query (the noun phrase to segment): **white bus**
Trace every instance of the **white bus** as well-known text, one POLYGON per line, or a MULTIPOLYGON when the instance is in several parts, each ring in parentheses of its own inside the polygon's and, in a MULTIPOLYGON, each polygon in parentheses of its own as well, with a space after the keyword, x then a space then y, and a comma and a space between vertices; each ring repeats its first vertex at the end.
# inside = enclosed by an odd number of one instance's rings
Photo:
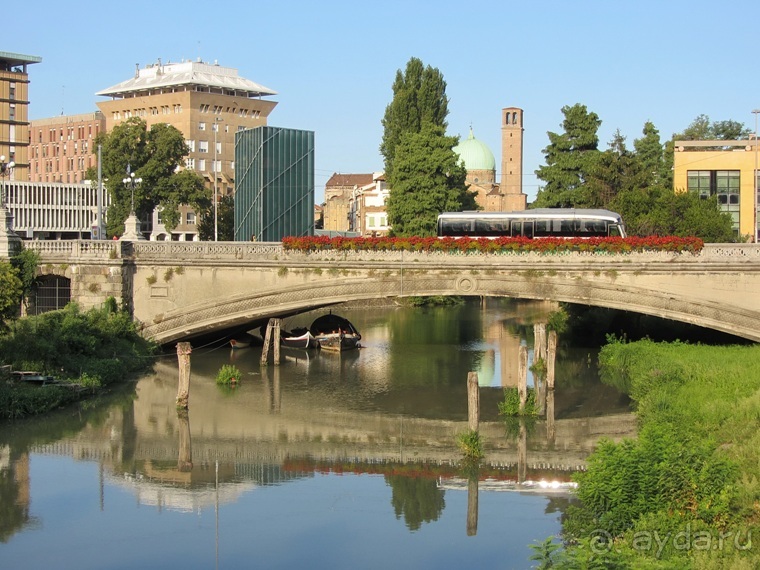
POLYGON ((437 227, 437 237, 515 237, 540 238, 549 237, 572 238, 607 237, 626 237, 625 227, 620 214, 602 209, 540 208, 530 210, 506 212, 471 211, 442 213, 438 216, 437 227))

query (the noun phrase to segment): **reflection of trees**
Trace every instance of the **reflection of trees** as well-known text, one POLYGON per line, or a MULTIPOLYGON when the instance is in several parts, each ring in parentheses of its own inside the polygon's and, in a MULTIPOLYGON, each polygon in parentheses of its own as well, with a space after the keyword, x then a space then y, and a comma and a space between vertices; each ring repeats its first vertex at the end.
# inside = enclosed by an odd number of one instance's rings
POLYGON ((407 527, 414 532, 419 529, 423 522, 430 522, 438 520, 445 506, 444 491, 438 488, 435 479, 417 478, 395 475, 385 475, 385 481, 392 489, 392 498, 391 502, 398 520, 403 514, 407 527))

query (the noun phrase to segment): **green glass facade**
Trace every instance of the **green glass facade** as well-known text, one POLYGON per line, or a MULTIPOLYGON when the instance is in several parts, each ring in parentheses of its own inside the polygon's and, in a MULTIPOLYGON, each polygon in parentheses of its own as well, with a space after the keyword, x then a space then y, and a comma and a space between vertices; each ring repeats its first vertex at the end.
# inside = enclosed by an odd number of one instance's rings
POLYGON ((235 224, 234 240, 239 241, 281 241, 283 237, 314 235, 314 206, 315 194, 314 171, 314 132, 267 126, 237 132, 235 139, 235 163, 236 183, 234 204, 235 224))

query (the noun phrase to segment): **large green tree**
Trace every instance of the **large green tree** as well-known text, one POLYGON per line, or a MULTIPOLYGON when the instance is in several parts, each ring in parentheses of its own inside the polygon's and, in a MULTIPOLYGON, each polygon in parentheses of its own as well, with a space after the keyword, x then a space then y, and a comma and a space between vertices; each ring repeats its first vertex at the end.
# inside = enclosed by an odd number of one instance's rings
POLYGON ((440 71, 430 66, 425 66, 421 60, 413 57, 409 61, 404 72, 398 69, 393 85, 393 99, 386 108, 382 123, 384 129, 380 150, 384 158, 385 175, 391 189, 393 188, 394 165, 396 154, 396 148, 405 133, 419 133, 425 125, 440 126, 445 133, 448 110, 448 99, 446 95, 446 84, 440 71))
POLYGON ((436 234, 437 215, 442 212, 477 209, 474 193, 469 191, 465 182, 466 171, 458 156, 452 149, 458 143, 458 137, 444 136, 442 127, 429 125, 420 132, 408 132, 401 137, 396 150, 396 174, 394 184, 391 188, 387 204, 388 219, 394 236, 432 236, 436 234))
POLYGON ((562 107, 562 112, 565 118, 562 124, 564 132, 560 133, 548 132, 549 144, 543 151, 547 162, 536 171, 536 176, 545 182, 545 186, 540 189, 533 204, 534 207, 579 207, 590 206, 593 202, 591 191, 586 184, 598 158, 598 130, 602 122, 596 113, 589 112, 583 104, 562 107))
POLYGON ((206 188, 202 177, 192 171, 181 169, 189 150, 181 132, 176 127, 163 123, 153 125, 149 130, 141 118, 131 118, 112 129, 109 133, 101 133, 95 143, 102 145, 102 173, 106 187, 112 198, 112 203, 108 210, 107 231, 108 237, 123 233, 124 223, 132 208, 132 187, 122 181, 132 172, 136 178, 142 179, 142 183, 134 187, 134 208, 138 218, 142 218, 159 206, 162 210, 162 220, 167 229, 172 230, 179 222, 178 204, 190 204, 197 212, 206 209, 211 202, 211 191, 206 188))
POLYGON ((19 275, 19 271, 8 262, 4 261, 0 261, 0 328, 4 328, 6 320, 15 317, 18 310, 23 290, 23 285, 19 275))

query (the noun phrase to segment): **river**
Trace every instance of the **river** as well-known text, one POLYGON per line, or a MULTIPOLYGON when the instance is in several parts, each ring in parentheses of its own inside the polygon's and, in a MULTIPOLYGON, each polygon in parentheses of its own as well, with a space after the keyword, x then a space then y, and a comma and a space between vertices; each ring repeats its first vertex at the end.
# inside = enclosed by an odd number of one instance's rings
MULTIPOLYGON (((561 343, 556 357, 556 388, 542 399, 543 415, 532 422, 506 422, 497 413, 506 386, 517 386, 519 346, 527 346, 529 366, 533 358, 533 326, 554 308, 549 304, 490 299, 453 307, 419 308, 388 306, 339 307, 332 310, 352 321, 362 334, 362 349, 341 354, 284 350, 282 364, 260 365, 261 347, 231 350, 225 341, 193 347, 188 413, 176 410, 178 356, 171 350, 157 358, 153 373, 100 399, 45 417, 0 426, 0 565, 5 568, 416 568, 531 568, 531 543, 559 533, 564 510, 572 500, 571 473, 581 469, 599 437, 622 438, 636 433, 626 397, 598 381, 595 349, 569 349, 561 343), (455 436, 467 429, 467 378, 470 370, 478 373, 485 463, 477 479, 462 472, 455 436), (221 388, 213 381, 221 365, 233 363, 243 374, 236 388, 221 388)), ((308 324, 322 311, 285 320, 286 329, 308 324)), ((528 385, 537 384, 529 370, 528 385)))

